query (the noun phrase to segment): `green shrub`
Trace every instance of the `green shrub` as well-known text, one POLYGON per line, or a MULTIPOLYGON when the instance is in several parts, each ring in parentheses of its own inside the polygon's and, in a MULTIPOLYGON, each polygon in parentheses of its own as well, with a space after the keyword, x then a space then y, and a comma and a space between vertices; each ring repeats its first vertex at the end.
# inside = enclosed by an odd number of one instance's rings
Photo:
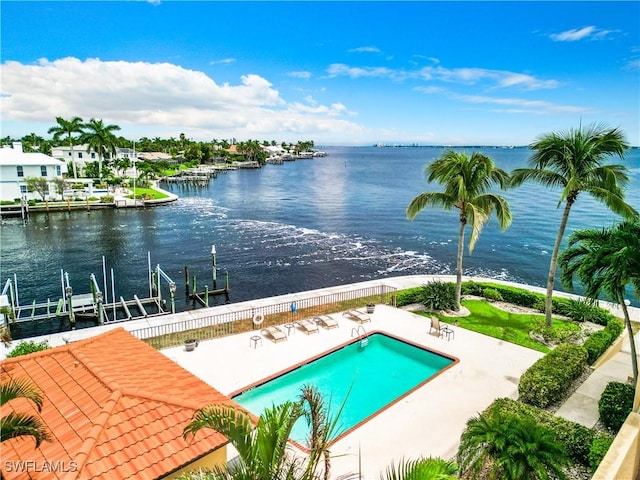
MULTIPOLYGON (((575 462, 584 466, 590 466, 592 445, 595 439, 599 439, 600 445, 607 441, 611 442, 613 437, 609 433, 600 432, 577 423, 552 414, 544 410, 507 398, 496 399, 487 409, 497 408, 517 415, 528 416, 551 429, 555 434, 557 438, 565 447, 570 458, 575 462)), ((593 454, 595 461, 596 455, 595 450, 593 454)))
POLYGON ((23 341, 21 342, 7 354, 7 358, 11 358, 20 356, 25 355, 50 348, 46 341, 36 342, 31 340, 29 341, 23 341))
POLYGON ((522 375, 518 387, 519 399, 528 404, 542 408, 545 408, 559 400, 569 388, 574 380, 582 374, 585 369, 588 355, 586 350, 580 346, 563 343, 535 363, 522 375))
POLYGON ((483 292, 484 296, 487 300, 496 301, 502 301, 503 299, 501 293, 497 290, 493 288, 485 288, 483 292))
POLYGON ((609 382, 605 388, 598 403, 598 408, 600 419, 605 426, 615 432, 619 431, 633 407, 634 391, 633 385, 617 382, 609 382))
POLYGON ((592 472, 595 472, 613 442, 613 438, 609 436, 601 434, 597 434, 593 440, 589 452, 588 461, 592 472))
POLYGON ((580 300, 568 299, 567 302, 560 306, 559 313, 572 319, 572 320, 580 322, 591 321, 593 308, 593 302, 581 299, 580 300))
POLYGON ((424 304, 426 309, 434 311, 441 310, 450 310, 455 308, 455 284, 451 282, 446 282, 434 281, 420 287, 419 300, 420 303, 424 304))
POLYGON ((588 351, 588 362, 590 366, 612 345, 621 333, 624 327, 621 321, 615 318, 611 318, 604 329, 593 333, 589 337, 585 342, 583 346, 588 351))
POLYGON ((462 294, 465 295, 483 296, 483 288, 482 284, 472 281, 462 282, 461 288, 462 294))
POLYGON ((416 303, 420 303, 420 287, 404 290, 398 292, 396 298, 396 306, 400 307, 416 303))
POLYGON ((103 203, 113 203, 114 201, 114 196, 112 195, 104 195, 100 197, 100 202, 103 203))

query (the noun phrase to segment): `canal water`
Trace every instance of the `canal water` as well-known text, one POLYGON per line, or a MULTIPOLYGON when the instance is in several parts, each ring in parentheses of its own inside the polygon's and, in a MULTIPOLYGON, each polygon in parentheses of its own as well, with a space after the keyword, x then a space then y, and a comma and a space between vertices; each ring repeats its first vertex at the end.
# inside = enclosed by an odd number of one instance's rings
MULTIPOLYGON (((211 246, 217 246, 218 288, 228 270, 232 302, 240 301, 360 281, 409 274, 454 274, 458 223, 457 213, 432 209, 423 211, 412 223, 406 219, 405 211, 412 198, 421 192, 440 190, 438 184, 428 185, 422 172, 425 165, 443 153, 442 147, 324 147, 329 156, 221 174, 206 187, 192 187, 173 184, 161 185, 181 197, 177 202, 156 208, 61 212, 32 215, 25 224, 19 219, 2 219, 0 231, 0 280, 17 277, 21 305, 58 299, 61 295, 60 270, 67 271, 75 293, 89 293, 89 276, 93 272, 101 283, 104 262, 107 268, 109 291, 113 268, 117 297, 149 296, 148 253, 153 267, 158 264, 178 284, 176 309, 194 308, 184 295, 184 268, 198 278, 198 290, 212 286, 211 246)), ((464 273, 544 286, 561 210, 557 208, 559 193, 531 184, 503 193, 512 206, 513 224, 502 233, 494 219, 485 227, 472 254, 465 253, 464 273)), ((567 234, 580 228, 612 226, 620 219, 583 193, 571 212, 567 234)), ((508 171, 526 165, 530 152, 525 148, 474 148, 466 152, 481 151, 491 156, 500 167, 508 171)), ((629 151, 626 162, 632 178, 626 200, 640 210, 640 150, 629 151)))

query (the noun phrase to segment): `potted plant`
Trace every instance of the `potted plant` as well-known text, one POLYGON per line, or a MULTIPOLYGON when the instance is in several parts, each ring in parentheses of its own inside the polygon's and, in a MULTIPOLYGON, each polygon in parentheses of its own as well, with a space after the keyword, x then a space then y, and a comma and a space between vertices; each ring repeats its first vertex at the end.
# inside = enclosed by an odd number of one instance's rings
POLYGON ((188 352, 193 351, 198 345, 198 344, 197 340, 193 339, 188 339, 184 341, 185 346, 185 350, 188 352))
POLYGON ((375 305, 372 303, 368 303, 366 306, 366 311, 369 315, 370 314, 374 313, 375 305))

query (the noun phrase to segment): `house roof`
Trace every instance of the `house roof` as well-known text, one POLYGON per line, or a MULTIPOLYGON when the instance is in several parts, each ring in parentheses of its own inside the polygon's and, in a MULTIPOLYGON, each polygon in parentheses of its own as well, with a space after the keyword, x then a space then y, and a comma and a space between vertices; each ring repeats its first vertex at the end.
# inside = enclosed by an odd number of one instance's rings
MULTIPOLYGON (((4 360, 0 365, 2 376, 29 378, 43 392, 43 407, 40 415, 54 440, 42 443, 37 450, 31 437, 14 438, 2 443, 2 469, 11 461, 33 461, 35 466, 56 464, 63 467, 46 478, 111 479, 145 478, 149 479, 162 477, 223 446, 228 440, 216 431, 205 429, 188 442, 182 438, 182 432, 195 410, 209 403, 233 403, 230 399, 184 369, 176 363, 123 329, 119 328, 95 337, 24 356, 4 360)), ((2 417, 13 410, 37 415, 36 406, 24 399, 16 399, 2 406, 2 417)), ((13 470, 2 473, 6 479, 25 478, 24 473, 13 470)))
POLYGON ((62 161, 42 153, 25 153, 20 149, 14 148, 4 147, 0 149, 0 165, 5 165, 16 166, 20 165, 24 166, 31 165, 35 165, 39 166, 44 165, 59 165, 66 173, 66 164, 62 161))

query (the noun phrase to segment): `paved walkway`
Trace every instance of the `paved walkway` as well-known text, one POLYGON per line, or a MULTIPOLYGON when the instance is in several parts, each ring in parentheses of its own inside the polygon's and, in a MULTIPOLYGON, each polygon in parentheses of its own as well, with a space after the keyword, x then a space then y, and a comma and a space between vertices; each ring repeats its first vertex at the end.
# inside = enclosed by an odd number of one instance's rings
MULTIPOLYGON (((581 424, 590 428, 595 426, 599 418, 598 403, 602 393, 609 382, 615 381, 625 383, 632 374, 632 367, 630 347, 630 343, 627 339, 623 345, 621 351, 594 371, 588 378, 561 407, 557 410, 556 415, 581 424)), ((640 332, 634 336, 636 346, 640 345, 640 332)))

